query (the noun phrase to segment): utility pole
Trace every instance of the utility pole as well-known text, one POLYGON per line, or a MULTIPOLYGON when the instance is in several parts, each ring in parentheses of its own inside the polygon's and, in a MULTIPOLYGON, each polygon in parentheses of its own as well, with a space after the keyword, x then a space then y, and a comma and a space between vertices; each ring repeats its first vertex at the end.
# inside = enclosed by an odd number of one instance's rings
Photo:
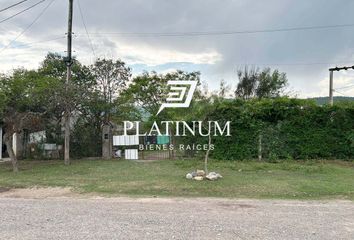
POLYGON ((344 70, 346 71, 350 69, 353 69, 354 71, 354 66, 347 66, 343 67, 339 67, 331 68, 329 69, 330 75, 329 92, 329 103, 332 107, 334 102, 333 99, 333 94, 334 90, 333 85, 334 87, 333 82, 333 77, 334 71, 340 71, 344 70))
POLYGON ((69 92, 70 90, 71 71, 72 61, 72 30, 73 8, 73 0, 69 0, 68 26, 67 39, 67 57, 65 60, 67 68, 66 89, 66 101, 64 117, 64 129, 65 127, 64 139, 65 143, 64 144, 64 159, 65 165, 69 165, 70 163, 70 129, 71 101, 69 92))
POLYGON ((330 69, 330 76, 329 91, 329 102, 330 106, 333 106, 333 70, 330 69))

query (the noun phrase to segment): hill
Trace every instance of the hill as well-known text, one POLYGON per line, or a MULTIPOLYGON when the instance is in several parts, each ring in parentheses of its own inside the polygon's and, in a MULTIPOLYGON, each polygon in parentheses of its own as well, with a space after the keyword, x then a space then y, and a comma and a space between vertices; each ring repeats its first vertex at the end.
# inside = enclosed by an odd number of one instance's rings
MULTIPOLYGON (((323 105, 328 103, 329 101, 329 97, 316 97, 314 98, 308 98, 309 100, 313 100, 319 105, 323 105)), ((341 102, 354 101, 354 97, 337 96, 335 97, 334 98, 334 103, 339 102, 341 102)))

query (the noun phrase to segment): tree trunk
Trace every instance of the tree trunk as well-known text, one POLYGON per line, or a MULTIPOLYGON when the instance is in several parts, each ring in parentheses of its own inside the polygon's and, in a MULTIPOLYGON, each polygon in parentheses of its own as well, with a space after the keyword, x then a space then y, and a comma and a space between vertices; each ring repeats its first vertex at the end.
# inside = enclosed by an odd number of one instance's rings
POLYGON ((204 162, 204 168, 205 174, 208 174, 208 159, 210 150, 211 140, 211 134, 209 133, 208 148, 208 150, 206 152, 204 162))
POLYGON ((11 135, 10 135, 6 133, 4 135, 4 141, 6 145, 7 149, 7 151, 11 159, 12 164, 13 168, 13 172, 18 172, 18 163, 17 158, 13 150, 12 141, 11 135))

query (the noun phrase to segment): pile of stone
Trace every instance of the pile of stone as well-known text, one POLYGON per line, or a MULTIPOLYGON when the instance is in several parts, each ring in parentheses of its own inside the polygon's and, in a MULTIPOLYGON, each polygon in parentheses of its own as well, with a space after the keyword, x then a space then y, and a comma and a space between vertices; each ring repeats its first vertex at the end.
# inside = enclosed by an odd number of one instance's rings
POLYGON ((205 179, 213 181, 219 179, 223 177, 218 173, 214 172, 211 172, 207 174, 202 170, 198 170, 190 173, 188 173, 186 175, 186 179, 192 180, 201 181, 205 179))

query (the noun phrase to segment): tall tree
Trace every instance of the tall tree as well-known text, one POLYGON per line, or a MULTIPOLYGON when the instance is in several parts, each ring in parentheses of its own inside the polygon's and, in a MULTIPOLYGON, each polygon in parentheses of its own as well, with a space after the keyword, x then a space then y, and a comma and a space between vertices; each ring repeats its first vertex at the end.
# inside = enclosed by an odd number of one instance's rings
POLYGON ((270 98, 277 97, 281 96, 284 92, 284 90, 288 83, 287 76, 286 78, 286 73, 279 72, 279 70, 274 70, 273 72, 270 68, 266 68, 259 74, 259 78, 258 85, 256 91, 256 96, 259 98, 270 98))
POLYGON ((253 98, 270 98, 277 97, 281 96, 284 92, 285 88, 287 87, 288 81, 285 73, 280 72, 277 70, 272 71, 270 68, 266 68, 261 71, 257 68, 253 67, 252 68, 246 67, 242 70, 238 70, 238 75, 239 81, 235 93, 236 97, 242 98, 247 100, 253 98))
POLYGON ((120 94, 126 87, 131 77, 131 70, 123 61, 119 60, 114 61, 111 59, 97 59, 90 69, 93 76, 95 80, 95 89, 101 97, 102 109, 102 113, 104 117, 104 122, 108 123, 111 119, 112 114, 115 108, 115 104, 114 103, 120 94))
POLYGON ((91 72, 95 80, 95 85, 94 89, 97 94, 98 106, 100 110, 102 118, 102 136, 101 140, 102 144, 102 158, 111 159, 113 150, 112 148, 113 142, 111 123, 113 115, 117 115, 119 112, 118 106, 116 101, 125 87, 126 87, 131 77, 131 69, 127 67, 125 63, 120 60, 115 61, 111 59, 97 59, 94 64, 90 68, 91 72))
POLYGON ((71 77, 70 86, 67 90, 65 86, 66 74, 66 68, 67 68, 64 57, 56 53, 48 53, 43 62, 42 62, 38 71, 42 76, 49 77, 56 79, 56 82, 61 85, 53 95, 53 103, 55 107, 50 113, 53 121, 59 125, 63 125, 63 118, 66 110, 69 109, 70 116, 72 116, 70 125, 74 126, 78 116, 83 114, 87 108, 88 103, 94 98, 93 90, 95 83, 94 79, 89 68, 83 65, 75 59, 72 59, 73 63, 71 67, 71 77))
POLYGON ((257 86, 259 79, 259 69, 252 67, 250 68, 246 66, 243 70, 238 70, 237 73, 239 80, 236 91, 235 92, 236 97, 242 98, 245 99, 249 99, 255 97, 255 94, 257 86))

